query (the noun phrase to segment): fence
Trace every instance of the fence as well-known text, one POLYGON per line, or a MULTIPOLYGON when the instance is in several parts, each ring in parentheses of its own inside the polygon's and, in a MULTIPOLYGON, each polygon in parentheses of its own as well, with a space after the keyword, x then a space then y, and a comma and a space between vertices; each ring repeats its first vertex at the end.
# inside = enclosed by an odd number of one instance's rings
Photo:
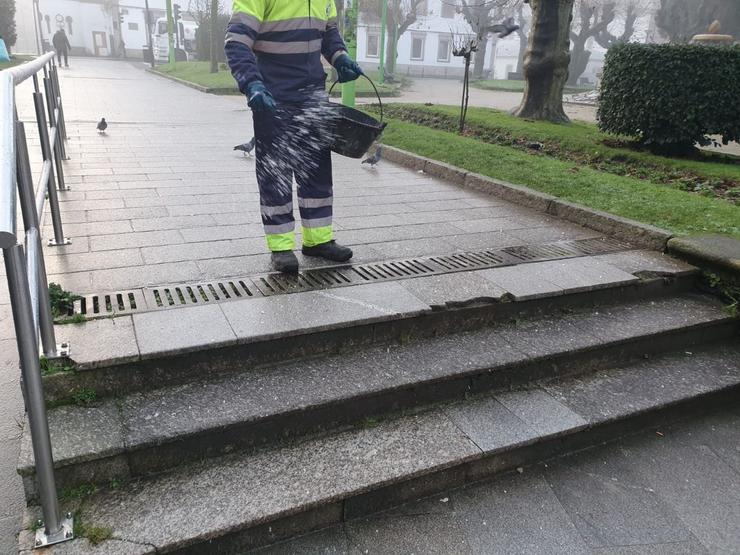
POLYGON ((22 388, 32 441, 43 519, 42 525, 36 532, 35 546, 40 547, 73 539, 72 514, 61 515, 57 496, 52 453, 43 389, 39 345, 40 336, 43 355, 49 360, 68 355, 68 345, 57 345, 55 335, 39 225, 47 196, 54 233, 49 245, 58 246, 70 242, 64 237, 57 192, 66 190, 62 162, 66 157, 66 132, 57 71, 52 52, 28 63, 0 72, 0 247, 3 253, 21 368, 22 388), (15 102, 17 86, 30 78, 34 81, 33 99, 43 161, 38 184, 34 186, 24 123, 19 120, 15 102), (21 212, 25 231, 24 246, 18 242, 18 207, 21 212), (43 72, 43 93, 39 88, 39 74, 43 72))

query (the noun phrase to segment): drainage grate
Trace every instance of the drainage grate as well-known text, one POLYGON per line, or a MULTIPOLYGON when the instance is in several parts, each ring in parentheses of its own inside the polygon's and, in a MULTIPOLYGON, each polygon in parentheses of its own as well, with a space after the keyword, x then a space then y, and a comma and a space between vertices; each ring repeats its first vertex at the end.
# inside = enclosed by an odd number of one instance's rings
POLYGON ((152 308, 163 308, 178 307, 222 301, 253 297, 256 291, 250 280, 240 279, 234 279, 200 284, 164 286, 144 289, 148 305, 152 308))
POLYGON ((632 249, 630 245, 611 238, 596 238, 539 245, 506 247, 501 249, 343 266, 339 267, 305 270, 294 276, 275 273, 196 284, 179 284, 147 288, 140 290, 88 296, 75 303, 75 312, 93 318, 138 311, 164 309, 257 297, 269 296, 317 290, 390 280, 398 280, 449 273, 514 265, 551 260, 611 253, 632 249))
POLYGON ((145 308, 146 304, 140 290, 124 291, 111 293, 87 295, 82 297, 74 302, 72 315, 76 314, 80 314, 90 318, 120 314, 124 314, 141 310, 145 308))

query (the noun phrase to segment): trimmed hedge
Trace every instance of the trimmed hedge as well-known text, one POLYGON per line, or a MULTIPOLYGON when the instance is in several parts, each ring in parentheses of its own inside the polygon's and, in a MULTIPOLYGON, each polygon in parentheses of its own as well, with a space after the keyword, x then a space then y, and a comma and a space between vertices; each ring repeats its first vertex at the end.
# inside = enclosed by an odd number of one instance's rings
POLYGON ((740 46, 664 45, 627 43, 616 45, 607 52, 601 87, 598 115, 599 128, 607 132, 636 138, 654 149, 666 152, 684 152, 692 149, 695 143, 710 145, 709 134, 722 135, 724 143, 740 140, 740 46))

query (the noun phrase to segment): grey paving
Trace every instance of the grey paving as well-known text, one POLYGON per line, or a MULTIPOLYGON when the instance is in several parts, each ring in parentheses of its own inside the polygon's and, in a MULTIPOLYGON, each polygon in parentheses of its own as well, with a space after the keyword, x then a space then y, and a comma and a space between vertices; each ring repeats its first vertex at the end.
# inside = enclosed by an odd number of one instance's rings
POLYGON ((169 353, 179 353, 233 344, 237 337, 222 310, 220 304, 188 307, 133 315, 133 322, 140 354, 142 358, 169 353))
POLYGON ((709 390, 735 384, 740 374, 740 347, 727 346, 723 358, 711 351, 685 352, 655 361, 649 361, 622 369, 600 371, 581 377, 555 381, 544 387, 549 393, 592 422, 605 421, 662 404, 668 405, 686 396, 699 395, 709 390))
MULTIPOLYGON (((121 453, 124 448, 122 425, 118 408, 114 400, 107 400, 103 402, 96 402, 89 406, 79 406, 73 405, 59 407, 49 413, 49 426, 55 458, 68 464, 88 461, 121 453)), ((29 434, 27 429, 23 436, 18 464, 27 474, 34 463, 33 453, 29 434)))
POLYGON ((433 307, 469 303, 477 300, 483 302, 490 302, 494 300, 500 300, 502 296, 506 295, 507 291, 480 276, 475 272, 467 272, 415 278, 402 281, 401 285, 417 297, 433 307))
POLYGON ((295 334, 307 329, 316 331, 350 323, 357 324, 397 318, 401 316, 412 316, 429 310, 428 305, 417 298, 395 281, 321 291, 281 295, 259 299, 251 299, 222 304, 223 312, 240 341, 252 341, 258 339, 266 339, 287 333, 295 334))
POLYGON ((93 368, 103 361, 107 364, 129 362, 139 358, 139 350, 134 331, 132 317, 127 316, 123 317, 90 320, 84 324, 69 324, 55 327, 58 342, 68 342, 71 347, 71 359, 82 368, 93 368))
POLYGON ((588 423, 582 416, 574 412, 541 389, 529 389, 495 394, 495 399, 508 410, 523 421, 539 435, 550 435, 584 426, 588 423))
POLYGON ((92 497, 85 505, 85 514, 98 525, 110 526, 117 537, 160 546, 190 537, 190 530, 179 523, 192 519, 207 523, 210 529, 223 530, 269 514, 277 515, 288 508, 306 506, 350 489, 360 492, 371 486, 382 484, 396 476, 444 465, 461 457, 472 456, 479 450, 443 415, 437 411, 402 420, 384 422, 375 427, 328 437, 319 443, 313 442, 260 452, 246 459, 239 456, 224 458, 218 466, 195 467, 183 473, 162 477, 143 488, 122 489, 105 496, 92 497), (156 526, 141 517, 143 513, 161 515, 156 526), (234 488, 234 483, 251 484, 249 488, 234 488), (194 498, 202 500, 194 505, 187 501, 194 498), (214 506, 220 507, 218 512, 213 511, 214 506))

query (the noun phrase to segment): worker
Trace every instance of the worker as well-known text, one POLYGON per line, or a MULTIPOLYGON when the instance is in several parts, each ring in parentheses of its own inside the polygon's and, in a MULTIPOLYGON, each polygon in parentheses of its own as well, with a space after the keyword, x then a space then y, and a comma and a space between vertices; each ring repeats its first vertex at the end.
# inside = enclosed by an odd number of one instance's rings
POLYGON ((71 46, 63 28, 61 28, 53 35, 52 42, 57 56, 58 64, 61 68, 62 56, 64 57, 64 67, 68 68, 68 55, 71 49, 71 46))
POLYGON ((351 249, 340 245, 333 239, 332 214, 331 120, 335 110, 330 108, 325 88, 326 75, 321 60, 322 55, 336 70, 340 83, 355 80, 363 73, 360 66, 349 57, 337 26, 337 12, 334 0, 234 0, 233 13, 227 28, 225 52, 233 76, 253 112, 255 135, 256 174, 259 187, 262 219, 274 270, 287 273, 297 273, 299 264, 294 252, 295 242, 292 183, 295 176, 302 229, 302 252, 305 256, 318 257, 337 262, 346 262, 353 256, 351 249))

